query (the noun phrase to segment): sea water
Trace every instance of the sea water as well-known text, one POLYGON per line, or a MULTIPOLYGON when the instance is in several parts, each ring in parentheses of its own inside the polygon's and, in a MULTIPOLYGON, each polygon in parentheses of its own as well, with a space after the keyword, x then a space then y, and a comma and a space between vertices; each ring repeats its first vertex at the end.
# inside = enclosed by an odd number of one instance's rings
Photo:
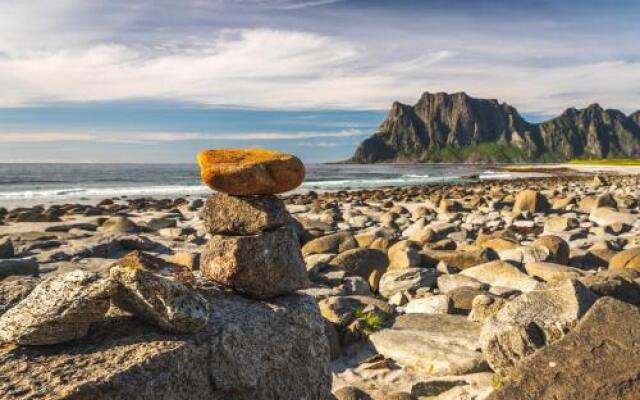
MULTIPOLYGON (((199 170, 197 164, 0 164, 0 207, 28 206, 38 204, 46 204, 76 202, 92 203, 105 198, 166 197, 193 197, 205 195, 211 191, 200 183, 199 170)), ((421 185, 464 181, 469 175, 477 175, 481 179, 504 179, 536 175, 531 173, 524 174, 507 172, 480 165, 430 164, 407 164, 395 165, 383 164, 361 165, 321 164, 308 164, 305 182, 297 191, 325 191, 421 185)))

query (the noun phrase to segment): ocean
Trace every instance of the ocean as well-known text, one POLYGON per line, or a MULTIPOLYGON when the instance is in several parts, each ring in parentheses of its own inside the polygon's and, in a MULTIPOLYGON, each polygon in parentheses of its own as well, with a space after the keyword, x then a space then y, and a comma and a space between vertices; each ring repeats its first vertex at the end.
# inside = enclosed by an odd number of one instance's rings
MULTIPOLYGON (((200 183, 199 170, 197 164, 0 164, 0 207, 8 208, 31 205, 76 202, 93 203, 105 198, 132 197, 195 197, 205 195, 211 191, 200 183)), ((431 165, 408 164, 404 165, 360 165, 308 164, 305 182, 297 191, 314 190, 318 191, 418 185, 462 181, 465 176, 479 175, 480 179, 506 179, 537 174, 521 174, 502 171, 479 165, 453 165, 449 164, 431 165)))

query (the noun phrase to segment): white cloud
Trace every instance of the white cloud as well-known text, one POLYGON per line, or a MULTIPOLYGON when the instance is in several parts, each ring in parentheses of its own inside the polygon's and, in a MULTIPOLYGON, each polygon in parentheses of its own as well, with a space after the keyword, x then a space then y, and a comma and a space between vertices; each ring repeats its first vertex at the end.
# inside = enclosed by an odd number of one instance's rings
POLYGON ((416 58, 393 61, 379 60, 373 57, 365 46, 334 37, 302 32, 258 29, 238 31, 226 31, 210 43, 185 44, 162 51, 136 48, 117 44, 102 44, 78 48, 23 50, 15 51, 0 59, 0 105, 21 105, 44 101, 102 101, 137 98, 176 99, 214 104, 232 104, 244 106, 275 108, 351 108, 386 109, 394 99, 413 103, 422 91, 466 91, 475 96, 496 98, 509 102, 528 112, 555 113, 569 105, 582 105, 596 100, 607 106, 629 110, 640 107, 640 70, 640 62, 610 61, 557 66, 531 66, 523 63, 483 60, 472 63, 465 60, 466 54, 447 50, 428 52, 416 58))
POLYGON ((136 98, 159 98, 188 100, 219 104, 235 104, 253 106, 295 106, 299 101, 301 105, 318 104, 312 92, 303 97, 296 87, 303 88, 307 83, 325 79, 333 75, 342 75, 348 64, 357 61, 358 52, 353 44, 333 38, 301 32, 286 32, 270 30, 251 30, 236 32, 226 32, 207 46, 198 46, 196 53, 187 48, 181 53, 170 51, 153 54, 122 45, 106 44, 77 49, 43 50, 24 50, 15 52, 0 60, 0 83, 5 89, 0 96, 0 104, 5 105, 21 104, 40 101, 82 101, 136 98))
MULTIPOLYGON (((340 0, 192 0, 185 2, 158 0, 145 2, 81 0, 0 1, 0 107, 62 101, 104 101, 128 99, 161 99, 281 109, 321 108, 386 109, 395 100, 413 103, 423 91, 466 91, 474 96, 495 98, 515 105, 520 111, 554 114, 569 106, 582 106, 594 101, 629 112, 640 108, 640 61, 624 54, 637 54, 635 41, 621 41, 568 33, 548 22, 536 20, 522 32, 512 26, 505 34, 491 29, 491 19, 466 20, 445 16, 416 12, 416 16, 395 14, 392 6, 384 26, 370 26, 370 37, 359 36, 344 28, 338 33, 331 18, 324 23, 307 19, 309 27, 291 16, 290 10, 333 4, 340 0), (423 17, 428 30, 416 31, 416 20, 423 17), (254 18, 253 9, 263 10, 269 18, 254 18), (551 32, 534 32, 540 25, 551 32), (228 22, 219 31, 216 22, 228 22)), ((354 26, 373 23, 365 14, 354 26)), ((331 7, 316 7, 312 13, 319 12, 331 7)))

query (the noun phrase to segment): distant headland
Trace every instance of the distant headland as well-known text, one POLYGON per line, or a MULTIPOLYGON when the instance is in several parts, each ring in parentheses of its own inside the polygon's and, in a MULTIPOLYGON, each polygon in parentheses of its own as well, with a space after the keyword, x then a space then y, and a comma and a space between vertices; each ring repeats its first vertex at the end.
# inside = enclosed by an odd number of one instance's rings
POLYGON ((494 100, 473 98, 462 92, 451 94, 425 92, 414 106, 395 102, 386 118, 375 133, 360 144, 349 162, 357 163, 404 162, 455 162, 478 163, 562 162, 577 159, 633 158, 640 156, 640 110, 630 115, 614 109, 604 109, 598 104, 593 104, 583 109, 569 108, 559 116, 538 124, 526 122, 514 107, 494 100))

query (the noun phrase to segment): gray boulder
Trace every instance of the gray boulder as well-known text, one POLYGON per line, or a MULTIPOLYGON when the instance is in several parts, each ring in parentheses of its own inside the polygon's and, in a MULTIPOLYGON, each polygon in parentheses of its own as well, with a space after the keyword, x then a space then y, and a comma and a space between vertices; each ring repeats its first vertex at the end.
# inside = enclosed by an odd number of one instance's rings
POLYGON ((497 287, 501 287, 518 290, 523 292, 527 292, 533 290, 537 286, 538 282, 533 278, 522 272, 510 263, 503 261, 493 261, 488 263, 482 264, 462 271, 459 275, 474 279, 484 284, 497 287))
POLYGON ((134 314, 144 320, 170 332, 183 333, 189 333, 196 332, 206 327, 209 315, 208 303, 202 296, 193 290, 195 279, 187 267, 169 262, 138 252, 133 252, 114 264, 110 269, 110 276, 117 284, 117 290, 113 296, 113 302, 119 307, 134 314))
POLYGON ((10 238, 0 238, 0 259, 4 259, 13 258, 15 255, 13 243, 10 238))
POLYGON ((108 219, 103 223, 100 229, 102 232, 109 233, 134 233, 139 231, 140 227, 128 218, 123 216, 116 216, 108 219))
POLYGON ((504 375, 523 358, 533 353, 537 350, 561 338, 573 327, 595 301, 597 297, 580 282, 573 280, 566 280, 549 285, 542 289, 523 294, 503 306, 497 313, 486 320, 482 328, 480 339, 484 356, 494 371, 500 374, 504 375))
POLYGON ((436 283, 437 273, 434 269, 414 268, 407 268, 399 270, 389 271, 383 274, 380 280, 379 287, 379 292, 384 298, 388 298, 397 293, 405 291, 412 292, 421 287, 434 287, 436 283))
POLYGON ((544 281, 549 281, 569 279, 577 279, 585 275, 584 271, 577 268, 569 267, 564 265, 546 262, 542 262, 540 263, 529 263, 524 266, 524 270, 531 276, 544 281))
POLYGON ((302 253, 305 255, 330 253, 337 254, 348 250, 357 248, 358 244, 353 234, 346 232, 338 232, 340 233, 331 234, 314 239, 306 243, 302 248, 302 253))
POLYGON ((449 314, 453 312, 453 302, 447 295, 435 295, 422 298, 412 299, 405 307, 405 313, 409 314, 413 313, 432 314, 449 314))
POLYGON ((418 243, 410 240, 402 240, 389 247, 387 254, 389 261, 389 270, 396 270, 410 268, 420 267, 422 262, 422 256, 420 253, 420 247, 418 243))
POLYGON ((288 223, 290 217, 283 202, 278 197, 273 195, 251 196, 234 196, 223 193, 215 193, 207 200, 201 214, 208 232, 214 235, 218 234, 241 235, 253 235, 267 230, 271 230, 282 226, 288 223))
POLYGON ((443 274, 437 277, 437 285, 439 290, 443 293, 447 293, 459 288, 464 287, 468 287, 473 289, 480 290, 486 287, 487 285, 471 277, 466 276, 461 274, 443 274))
POLYGON ((204 331, 188 335, 169 334, 131 317, 113 316, 97 324, 85 338, 57 346, 44 348, 15 348, 0 352, 0 398, 7 400, 45 398, 53 400, 88 399, 96 400, 119 399, 154 400, 230 399, 241 400, 293 399, 324 400, 330 397, 329 347, 324 332, 324 324, 313 298, 303 295, 292 295, 279 298, 271 302, 259 302, 230 293, 212 289, 201 293, 211 305, 209 323, 204 331))
POLYGON ((389 261, 386 254, 382 251, 377 249, 358 248, 343 252, 332 258, 329 264, 336 267, 343 268, 348 274, 362 277, 367 280, 375 270, 381 275, 386 271, 389 261))
POLYGON ((515 367, 501 388, 489 396, 487 400, 556 400, 636 400, 640 391, 640 316, 640 310, 636 307, 604 296, 596 302, 572 331, 563 338, 526 358, 515 367))
POLYGON ((381 330, 372 334, 369 339, 376 350, 387 358, 391 358, 400 365, 427 375, 439 376, 446 375, 459 375, 468 373, 484 371, 488 369, 480 351, 479 337, 481 325, 477 323, 469 321, 463 316, 436 314, 407 314, 398 317, 391 328, 381 330))
POLYGON ((275 230, 249 236, 226 236, 216 235, 207 243, 202 252, 200 266, 203 276, 212 281, 232 288, 237 291, 257 298, 265 299, 289 293, 307 286, 308 280, 306 268, 300 252, 298 241, 293 232, 287 225, 275 230))
POLYGON ((551 254, 549 250, 545 247, 535 246, 521 246, 510 249, 506 249, 498 251, 499 258, 503 261, 510 261, 521 264, 537 262, 543 262, 548 260, 551 254))
POLYGON ((463 270, 469 268, 498 259, 497 254, 490 248, 469 251, 453 250, 432 250, 425 247, 422 251, 423 261, 428 266, 436 267, 439 262, 444 262, 448 266, 459 270, 463 270))
POLYGON ((0 317, 0 341, 25 345, 47 345, 60 343, 82 337, 86 335, 91 324, 100 320, 107 311, 110 305, 109 297, 113 290, 114 286, 113 282, 107 279, 100 278, 98 274, 77 270, 66 274, 52 277, 43 281, 23 300, 0 317))
POLYGON ((39 270, 39 265, 36 260, 30 259, 24 258, 26 259, 0 259, 0 279, 12 276, 37 275, 39 270))
POLYGON ((600 226, 606 226, 611 225, 616 223, 629 224, 633 224, 638 218, 638 214, 633 214, 616 211, 614 208, 600 207, 602 208, 597 208, 592 211, 589 216, 589 220, 595 223, 600 226))
POLYGON ((575 218, 571 217, 559 216, 555 216, 553 217, 549 217, 545 222, 544 227, 544 231, 549 232, 562 232, 571 230, 579 227, 579 221, 575 218))
POLYGON ((146 224, 146 228, 152 231, 160 231, 165 229, 177 227, 177 221, 175 218, 165 217, 161 217, 157 218, 153 218, 149 220, 146 224))

